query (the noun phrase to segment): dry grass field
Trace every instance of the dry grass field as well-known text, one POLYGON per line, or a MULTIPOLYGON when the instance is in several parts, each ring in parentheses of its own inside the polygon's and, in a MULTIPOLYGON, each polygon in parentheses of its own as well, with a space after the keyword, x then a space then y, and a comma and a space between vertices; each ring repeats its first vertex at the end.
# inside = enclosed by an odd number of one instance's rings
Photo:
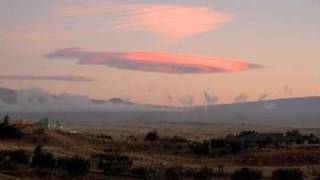
MULTIPOLYGON (((132 122, 124 121, 117 122, 113 121, 101 122, 97 121, 93 122, 88 121, 84 122, 67 121, 63 124, 65 125, 65 129, 74 130, 81 132, 104 133, 116 138, 126 137, 131 135, 140 136, 140 137, 144 136, 146 132, 156 129, 158 132, 164 136, 182 136, 189 139, 194 140, 200 140, 212 138, 217 137, 223 137, 229 134, 236 134, 242 131, 247 130, 254 130, 260 132, 266 132, 270 133, 275 132, 284 132, 293 128, 288 127, 266 126, 250 124, 234 124, 206 122, 164 122, 140 121, 136 121, 132 122)), ((313 133, 320 136, 320 128, 318 129, 301 129, 302 132, 309 133, 313 133)))
MULTIPOLYGON (((197 155, 189 152, 188 149, 191 143, 196 141, 200 142, 204 139, 223 137, 229 134, 236 134, 243 130, 253 130, 261 132, 285 132, 291 128, 265 126, 206 123, 152 123, 148 122, 142 123, 132 123, 129 125, 125 123, 107 123, 102 126, 87 126, 83 124, 73 124, 68 121, 65 125, 65 130, 53 130, 47 129, 40 133, 38 129, 30 128, 24 129, 25 136, 21 139, 11 140, 0 140, 0 151, 15 150, 24 149, 31 155, 35 147, 39 144, 43 144, 43 148, 56 156, 64 156, 71 157, 75 155, 91 160, 91 167, 89 173, 82 179, 104 179, 108 177, 112 179, 135 179, 135 177, 129 175, 117 176, 107 176, 97 169, 97 161, 91 158, 100 153, 118 154, 128 156, 133 162, 132 167, 151 167, 160 165, 165 167, 178 166, 182 166, 186 168, 200 169, 205 166, 217 171, 220 164, 224 163, 224 176, 219 178, 228 179, 235 170, 243 167, 247 167, 260 170, 266 180, 272 176, 272 171, 281 168, 299 168, 304 171, 306 179, 312 179, 320 175, 320 146, 316 145, 297 145, 274 148, 267 148, 252 149, 235 154, 218 155, 218 156, 197 155), (153 142, 144 141, 144 137, 147 132, 156 128, 160 136, 160 140, 153 142), (171 141, 173 136, 179 136, 188 139, 188 142, 175 142, 171 141), (71 133, 67 131, 75 130, 71 133)), ((35 169, 24 166, 20 166, 12 170, 0 170, 0 179, 20 178, 23 179, 41 179, 44 177, 39 177, 35 169)), ((301 132, 320 134, 318 130, 301 129, 301 132)), ((51 179, 61 179, 56 176, 52 176, 51 179)))

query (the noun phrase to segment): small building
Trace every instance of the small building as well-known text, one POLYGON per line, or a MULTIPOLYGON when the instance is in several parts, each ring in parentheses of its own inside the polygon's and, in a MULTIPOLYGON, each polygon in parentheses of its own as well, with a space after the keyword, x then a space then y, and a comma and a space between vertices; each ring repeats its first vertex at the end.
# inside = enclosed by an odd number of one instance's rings
POLYGON ((22 129, 23 128, 33 127, 34 124, 32 120, 25 120, 21 119, 23 120, 19 120, 12 124, 13 127, 22 129))
POLYGON ((34 124, 39 127, 43 128, 52 129, 62 129, 63 127, 59 120, 49 120, 49 118, 45 118, 41 119, 35 122, 34 124))

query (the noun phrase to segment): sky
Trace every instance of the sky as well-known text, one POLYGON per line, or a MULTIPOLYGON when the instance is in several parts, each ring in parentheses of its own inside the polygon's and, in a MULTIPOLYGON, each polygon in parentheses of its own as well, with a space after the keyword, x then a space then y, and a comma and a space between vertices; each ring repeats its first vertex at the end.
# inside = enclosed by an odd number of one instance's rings
POLYGON ((39 88, 53 94, 67 93, 86 96, 96 99, 108 99, 114 97, 126 98, 133 102, 164 105, 191 105, 240 102, 271 99, 320 95, 320 37, 320 1, 316 0, 303 1, 299 0, 270 0, 266 1, 244 0, 233 1, 229 0, 178 1, 124 0, 111 1, 95 0, 88 1, 82 0, 12 0, 8 1, 0 0, 0 87, 18 89, 39 88))

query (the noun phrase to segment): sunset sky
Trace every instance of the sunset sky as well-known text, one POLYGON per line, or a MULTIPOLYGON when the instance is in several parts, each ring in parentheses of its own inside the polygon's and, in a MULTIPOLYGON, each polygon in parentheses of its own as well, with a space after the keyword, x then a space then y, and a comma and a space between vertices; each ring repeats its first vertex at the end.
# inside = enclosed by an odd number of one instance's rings
POLYGON ((108 99, 114 97, 128 98, 132 102, 166 105, 189 105, 209 103, 227 103, 304 96, 320 96, 320 0, 269 0, 265 1, 245 0, 216 0, 182 1, 118 0, 114 1, 96 0, 0 0, 0 87, 18 89, 39 88, 53 94, 67 93, 87 96, 97 99, 108 99))

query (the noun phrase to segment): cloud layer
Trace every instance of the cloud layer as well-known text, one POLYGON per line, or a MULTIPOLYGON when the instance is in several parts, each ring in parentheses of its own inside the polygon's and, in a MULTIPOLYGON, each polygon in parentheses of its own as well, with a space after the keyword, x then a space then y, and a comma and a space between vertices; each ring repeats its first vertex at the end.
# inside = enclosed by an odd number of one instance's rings
POLYGON ((114 22, 114 27, 131 30, 140 30, 155 33, 169 41, 173 41, 204 32, 216 29, 222 26, 233 19, 232 15, 226 13, 220 12, 204 7, 200 7, 176 5, 131 5, 99 4, 101 5, 73 6, 65 7, 62 12, 63 16, 74 17, 83 17, 102 16, 107 15, 115 17, 114 22))
POLYGON ((78 48, 70 48, 56 51, 45 55, 45 57, 50 58, 67 58, 74 59, 78 60, 78 64, 101 65, 105 65, 116 68, 123 69, 135 70, 152 72, 169 73, 229 73, 238 72, 250 69, 261 67, 261 66, 243 62, 236 60, 230 60, 221 58, 211 57, 204 57, 187 55, 177 54, 171 54, 155 52, 98 52, 88 51, 78 48))
POLYGON ((104 112, 127 111, 172 111, 171 109, 152 107, 144 105, 134 104, 119 103, 115 103, 111 101, 102 101, 98 103, 85 96, 66 94, 52 95, 40 89, 33 88, 31 89, 26 89, 13 91, 14 90, 6 90, 8 91, 12 91, 11 96, 13 100, 10 102, 6 102, 6 98, 3 98, 8 96, 5 89, 0 90, 0 112, 9 113, 22 113, 26 112, 35 113, 62 112, 104 112))
POLYGON ((76 76, 41 76, 23 75, 0 75, 0 80, 36 80, 53 81, 60 81, 77 82, 87 82, 96 81, 95 79, 86 77, 76 76))

